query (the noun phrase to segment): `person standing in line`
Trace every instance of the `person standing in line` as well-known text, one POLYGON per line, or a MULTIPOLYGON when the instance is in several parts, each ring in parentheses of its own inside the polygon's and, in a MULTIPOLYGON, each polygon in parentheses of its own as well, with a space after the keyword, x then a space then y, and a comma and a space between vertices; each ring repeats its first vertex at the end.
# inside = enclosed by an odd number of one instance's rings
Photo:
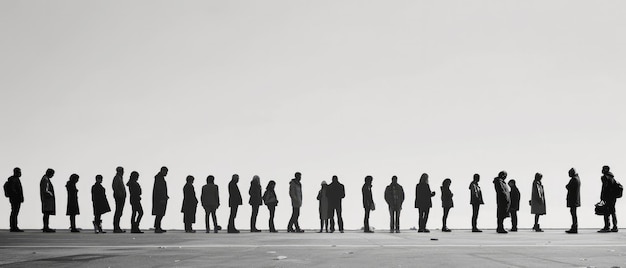
POLYGON ((249 193, 250 197, 249 202, 252 208, 250 223, 250 232, 262 232, 258 229, 256 227, 257 216, 258 218, 259 207, 263 204, 262 193, 262 187, 260 182, 260 178, 258 175, 254 175, 249 189, 249 193))
POLYGON ((228 226, 228 233, 239 233, 240 231, 236 229, 235 224, 235 220, 237 213, 239 205, 242 205, 242 198, 237 184, 239 180, 239 174, 233 174, 228 186, 229 194, 229 200, 230 214, 228 226))
POLYGON ((198 202, 193 184, 194 177, 190 175, 186 177, 186 183, 183 188, 183 201, 181 211, 183 214, 183 219, 186 233, 195 233, 196 231, 192 229, 192 224, 195 223, 197 206, 198 202))
POLYGON ((302 205, 302 195, 301 176, 301 172, 296 172, 294 176, 295 178, 290 181, 289 193, 290 195, 292 206, 292 215, 289 221, 287 231, 290 232, 294 232, 301 233, 305 231, 300 228, 298 220, 300 213, 300 209, 302 205))
POLYGON ((344 185, 338 182, 338 176, 333 176, 332 181, 328 186, 328 201, 330 212, 330 225, 331 233, 335 231, 334 224, 334 217, 336 211, 337 217, 338 226, 340 233, 344 233, 342 213, 342 200, 345 196, 345 190, 344 185))
POLYGON ((144 233, 140 228, 140 223, 144 213, 141 203, 141 199, 142 191, 141 187, 138 182, 139 173, 135 171, 130 173, 130 177, 127 183, 128 188, 130 197, 129 199, 131 206, 132 211, 131 218, 131 233, 144 233))
POLYGON ((50 215, 56 215, 56 211, 55 198, 54 188, 50 180, 54 176, 55 172, 53 169, 47 169, 46 173, 42 178, 40 182, 40 198, 42 203, 43 223, 44 226, 42 230, 47 233, 53 233, 57 230, 49 228, 49 219, 50 215))
POLYGON ((113 233, 125 233, 126 231, 120 228, 120 219, 122 215, 124 206, 126 198, 126 189, 124 185, 123 178, 124 171, 123 167, 119 166, 116 169, 116 174, 113 179, 112 184, 113 194, 115 202, 115 208, 113 224, 114 228, 113 233))
POLYGON ((580 185, 581 185, 579 176, 574 168, 571 168, 568 172, 570 179, 566 187, 567 191, 566 204, 570 208, 570 212, 572 219, 572 225, 570 229, 564 232, 571 234, 576 234, 578 229, 577 207, 580 207, 580 185))
POLYGON ((601 233, 612 232, 618 232, 616 213, 616 208, 615 210, 617 196, 616 191, 617 183, 611 171, 609 166, 603 166, 602 171, 602 175, 601 179, 602 183, 601 196, 601 200, 605 202, 606 210, 607 210, 604 216, 604 226, 601 230, 597 231, 601 233), (612 216, 613 229, 609 229, 610 225, 609 218, 612 216))
POLYGON ((508 233, 503 226, 504 219, 509 216, 510 198, 510 193, 508 188, 505 182, 507 175, 506 171, 501 171, 498 175, 493 181, 496 194, 497 208, 497 233, 508 233))
POLYGON ((532 188, 532 194, 530 202, 531 208, 531 213, 535 215, 535 222, 533 228, 534 231, 539 232, 544 232, 540 227, 539 220, 540 215, 546 215, 546 209, 544 189, 541 180, 543 176, 541 173, 536 173, 532 188))
POLYGON ((432 198, 436 193, 430 189, 428 179, 428 174, 423 173, 420 178, 419 182, 416 186, 416 191, 415 208, 418 208, 419 218, 419 227, 418 232, 423 232, 428 233, 430 232, 426 227, 429 214, 429 211, 432 206, 432 198))
POLYGON ((320 229, 321 230, 317 233, 321 233, 324 229, 328 234, 329 228, 328 229, 329 221, 329 216, 330 216, 328 200, 328 185, 326 181, 322 181, 321 186, 321 188, 318 193, 317 198, 319 202, 320 229))
POLYGON ((154 228, 156 233, 163 233, 167 230, 163 230, 161 224, 163 218, 166 212, 167 205, 169 197, 168 195, 167 186, 165 179, 168 173, 168 168, 163 165, 160 170, 155 176, 153 188, 152 205, 152 213, 155 217, 154 228))
POLYGON ((96 181, 91 190, 93 207, 94 217, 94 221, 92 222, 94 226, 94 233, 106 233, 102 228, 102 222, 101 217, 102 215, 111 211, 106 195, 104 186, 102 186, 103 178, 100 174, 96 176, 96 181))
POLYGON ((508 184, 510 188, 510 194, 511 204, 509 210, 509 211, 511 218, 512 228, 509 230, 512 232, 517 232, 517 225, 518 221, 517 212, 519 211, 520 197, 521 196, 519 190, 516 185, 516 181, 514 179, 510 179, 512 180, 509 180, 508 184))
POLYGON ((78 191, 76 184, 80 177, 76 174, 72 174, 66 184, 67 194, 67 202, 66 213, 70 218, 70 228, 71 232, 80 232, 76 227, 76 215, 80 214, 78 199, 77 195, 78 191))
POLYGON ((205 223, 206 233, 210 233, 210 224, 209 217, 211 216, 213 221, 214 227, 214 233, 218 233, 219 227, 217 222, 216 211, 220 204, 219 194, 219 190, 218 186, 214 182, 214 175, 209 175, 206 180, 207 184, 203 186, 202 190, 201 199, 202 205, 205 211, 205 223))
POLYGON ((443 211, 442 224, 443 222, 442 232, 451 232, 451 231, 447 226, 447 220, 449 213, 450 210, 453 206, 453 194, 450 189, 451 181, 451 179, 447 178, 442 182, 441 191, 441 196, 443 211))
POLYGON ((480 174, 474 174, 473 179, 469 186, 470 194, 470 203, 472 206, 472 232, 481 232, 483 231, 477 228, 477 220, 478 218, 480 205, 483 205, 484 203, 480 186, 477 184, 480 180, 480 174))
POLYGON ((372 233, 375 232, 371 230, 369 225, 369 221, 370 213, 371 211, 375 210, 375 205, 373 200, 372 191, 371 192, 373 177, 369 175, 365 177, 365 182, 363 186, 362 187, 363 205, 365 213, 364 216, 364 232, 367 233, 372 233))
POLYGON ((275 181, 271 180, 267 184, 265 193, 263 195, 263 200, 269 211, 269 231, 272 233, 276 233, 277 231, 275 228, 274 222, 275 210, 278 203, 277 197, 274 189, 276 184, 275 181))
POLYGON ((398 177, 393 175, 391 184, 386 187, 385 192, 385 199, 387 203, 389 208, 390 218, 390 233, 400 233, 400 214, 405 196, 402 186, 397 183, 398 177))
POLYGON ((13 175, 9 177, 5 185, 5 194, 8 198, 11 206, 10 221, 10 232, 24 232, 18 226, 18 217, 21 205, 24 201, 23 189, 21 183, 20 178, 22 174, 20 168, 16 167, 13 170, 13 175))

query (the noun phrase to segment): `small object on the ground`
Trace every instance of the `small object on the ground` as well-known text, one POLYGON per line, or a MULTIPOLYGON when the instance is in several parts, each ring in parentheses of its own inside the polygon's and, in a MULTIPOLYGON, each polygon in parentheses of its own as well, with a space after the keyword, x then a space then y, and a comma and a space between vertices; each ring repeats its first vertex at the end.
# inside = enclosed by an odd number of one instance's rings
POLYGON ((275 260, 282 260, 287 258, 287 256, 278 256, 273 259, 275 260))
POLYGON ((438 238, 432 238, 429 240, 434 241, 438 241, 438 238))
POLYGON ((348 252, 344 253, 346 254, 354 254, 354 252, 350 251, 348 252))
POLYGON ((174 260, 175 263, 180 262, 180 260, 174 260))
POLYGON ((336 247, 336 245, 331 245, 331 247, 336 247))

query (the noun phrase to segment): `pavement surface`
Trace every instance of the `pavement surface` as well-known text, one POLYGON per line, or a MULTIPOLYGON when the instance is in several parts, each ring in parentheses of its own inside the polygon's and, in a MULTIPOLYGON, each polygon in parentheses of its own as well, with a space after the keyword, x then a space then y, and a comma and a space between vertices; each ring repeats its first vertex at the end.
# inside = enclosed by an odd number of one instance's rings
POLYGON ((230 234, 223 232, 217 234, 200 232, 191 234, 173 230, 163 234, 148 232, 144 234, 117 233, 95 234, 86 230, 80 233, 72 233, 62 230, 55 233, 44 233, 34 230, 28 230, 24 233, 12 233, 0 229, 0 267, 233 267, 626 267, 626 232, 601 234, 593 230, 580 230, 579 234, 571 235, 559 230, 548 230, 538 233, 527 230, 506 234, 496 234, 494 230, 486 230, 482 233, 472 233, 468 230, 454 230, 450 233, 443 233, 437 230, 425 233, 407 230, 392 234, 382 230, 372 234, 353 231, 342 233, 317 233, 311 230, 304 233, 269 232, 230 234))

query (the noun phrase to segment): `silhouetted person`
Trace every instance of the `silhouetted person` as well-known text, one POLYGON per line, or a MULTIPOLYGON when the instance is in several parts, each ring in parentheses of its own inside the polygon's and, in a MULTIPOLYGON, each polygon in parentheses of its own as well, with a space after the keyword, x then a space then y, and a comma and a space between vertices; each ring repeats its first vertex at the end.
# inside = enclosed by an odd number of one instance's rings
POLYGON ((210 224, 209 217, 211 216, 213 221, 214 227, 214 233, 218 233, 219 228, 217 223, 216 210, 220 206, 219 191, 218 185, 214 183, 214 175, 209 175, 206 180, 207 180, 207 184, 203 186, 202 191, 201 199, 202 205, 205 211, 205 223, 206 233, 210 233, 210 224))
POLYGON ((76 215, 80 214, 78 199, 77 195, 78 191, 76 184, 80 177, 76 174, 72 174, 66 184, 67 194, 67 204, 66 213, 70 218, 70 228, 71 232, 80 232, 76 227, 76 215))
POLYGON ((239 180, 239 176, 237 174, 233 174, 231 180, 228 185, 229 195, 229 200, 230 214, 228 226, 228 233, 239 233, 240 231, 236 229, 235 224, 235 220, 238 210, 238 206, 242 205, 242 198, 237 184, 239 180))
POLYGON ((167 184, 164 177, 168 174, 168 167, 162 167, 159 172, 155 176, 152 199, 153 203, 152 209, 152 213, 155 217, 155 224, 154 222, 155 233, 163 233, 167 231, 162 229, 161 224, 163 218, 166 212, 167 204, 169 198, 167 188, 167 184))
POLYGON ((566 205, 570 208, 570 212, 572 219, 572 225, 570 229, 564 232, 568 233, 573 234, 577 233, 578 227, 577 211, 577 207, 580 207, 580 185, 581 185, 579 176, 574 168, 571 168, 568 172, 570 179, 566 186, 567 192, 566 205))
POLYGON ((478 184, 480 180, 480 174, 473 174, 473 180, 470 184, 469 188, 470 192, 470 203, 472 206, 472 232, 483 232, 477 228, 477 220, 478 218, 480 205, 484 205, 481 188, 478 184))
POLYGON ((387 203, 389 208, 390 218, 390 233, 394 232, 399 233, 400 231, 400 214, 405 196, 402 186, 397 183, 397 176, 392 176, 392 183, 386 187, 385 192, 385 199, 387 203))
POLYGON ((451 181, 448 177, 442 182, 441 191, 441 196, 443 212, 442 223, 443 223, 442 232, 451 232, 451 231, 447 226, 447 220, 449 213, 450 210, 453 206, 453 194, 450 189, 451 181))
POLYGON ((97 175, 95 184, 93 185, 91 190, 93 207, 94 217, 94 221, 92 222, 94 226, 94 233, 106 233, 102 228, 102 223, 101 216, 106 213, 111 211, 108 201, 106 196, 105 189, 102 185, 103 178, 101 175, 97 175))
POLYGON ((332 181, 328 186, 328 200, 330 212, 330 225, 331 233, 335 231, 334 224, 334 216, 336 211, 339 231, 342 233, 344 232, 343 224, 342 211, 342 200, 345 196, 345 190, 344 185, 338 182, 338 177, 333 175, 332 181))
POLYGON ((540 215, 546 215, 546 209, 544 189, 541 180, 543 176, 539 173, 536 172, 532 187, 532 194, 530 202, 531 208, 531 214, 535 214, 535 222, 533 228, 536 232, 544 232, 540 227, 539 220, 540 215))
POLYGON ((192 229, 192 224, 195 223, 196 217, 196 213, 198 201, 196 197, 195 189, 193 185, 194 177, 192 176, 186 176, 186 183, 183 188, 183 202, 181 210, 183 214, 183 219, 185 228, 185 232, 190 233, 195 233, 196 231, 192 229))
POLYGON ((298 218, 299 220, 300 209, 302 205, 302 197, 301 176, 301 172, 296 172, 294 176, 296 177, 290 181, 289 193, 290 195, 292 206, 292 215, 288 224, 287 232, 304 232, 304 230, 301 230, 299 225, 298 218))
POLYGON ((131 206, 132 211, 131 218, 131 233, 143 233, 140 228, 140 223, 144 213, 141 203, 141 199, 142 191, 140 184, 138 183, 139 173, 133 170, 130 175, 129 181, 127 183, 128 188, 130 197, 129 199, 131 206))
POLYGON ((617 183, 611 171, 609 166, 603 166, 602 171, 602 175, 601 179, 602 183, 601 200, 605 202, 606 209, 606 213, 604 215, 604 226, 601 230, 597 231, 603 233, 610 232, 618 232, 616 213, 615 209, 617 196, 616 193, 617 183), (609 229, 610 226, 609 217, 612 216, 613 229, 609 229))
POLYGON ((321 188, 318 193, 317 198, 319 205, 320 226, 320 230, 319 233, 320 233, 325 229, 326 232, 330 231, 328 227, 329 223, 330 213, 328 201, 328 185, 326 181, 322 181, 321 186, 321 188))
POLYGON ((9 199, 11 207, 10 222, 10 232, 24 232, 18 226, 18 217, 21 205, 24 201, 23 189, 21 183, 20 178, 22 174, 20 168, 17 167, 13 169, 13 175, 9 177, 6 183, 5 194, 9 199))
POLYGON ((430 189, 428 179, 428 174, 423 173, 420 178, 419 182, 416 186, 416 191, 415 208, 418 208, 419 225, 418 232, 430 232, 426 227, 429 214, 429 211, 432 206, 432 198, 436 193, 430 189))
POLYGON ((262 195, 262 189, 260 181, 260 177, 258 175, 254 175, 249 189, 249 193, 250 197, 249 202, 252 208, 250 223, 250 232, 260 232, 262 231, 256 228, 256 224, 259 208, 263 204, 262 195))
POLYGON ((521 196, 519 190, 516 185, 516 181, 512 179, 510 180, 509 180, 508 184, 510 188, 510 197, 511 203, 509 208, 509 212, 511 217, 512 228, 509 230, 512 232, 517 232, 517 225, 518 221, 517 212, 519 211, 520 199, 521 196))
POLYGON ((368 233, 372 233, 374 232, 370 229, 369 222, 370 212, 374 210, 375 210, 375 205, 373 201, 372 190, 371 192, 373 177, 369 175, 365 177, 365 182, 362 188, 363 205, 365 213, 364 216, 364 232, 368 233))
POLYGON ((42 203, 43 223, 44 226, 42 230, 48 233, 55 232, 56 230, 49 228, 49 219, 50 215, 56 215, 56 211, 55 198, 54 188, 50 180, 54 176, 55 172, 53 169, 47 169, 46 173, 42 178, 40 182, 40 198, 42 203))
POLYGON ((504 219, 509 216, 510 198, 510 194, 507 186, 505 182, 507 175, 506 171, 501 171, 498 175, 493 181, 496 194, 497 208, 497 233, 508 233, 503 226, 504 219))
POLYGON ((278 203, 277 197, 274 189, 276 184, 274 180, 270 180, 263 195, 263 200, 269 211, 269 228, 270 232, 275 233, 277 232, 276 228, 274 223, 275 209, 278 203))
POLYGON ((114 228, 114 233, 125 233, 125 230, 120 228, 120 219, 122 215, 125 203, 126 197, 126 189, 124 185, 123 178, 124 171, 123 167, 116 167, 116 174, 113 179, 112 184, 113 194, 115 202, 115 208, 113 224, 114 228))

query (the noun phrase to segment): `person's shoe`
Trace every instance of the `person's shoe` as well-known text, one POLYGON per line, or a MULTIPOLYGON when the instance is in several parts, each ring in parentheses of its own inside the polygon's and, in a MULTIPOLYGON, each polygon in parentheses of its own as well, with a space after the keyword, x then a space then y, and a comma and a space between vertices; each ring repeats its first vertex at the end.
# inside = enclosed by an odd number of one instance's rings
POLYGON ((190 233, 196 233, 196 230, 188 230, 185 232, 190 233))
POLYGON ((277 233, 278 231, 274 229, 270 230, 270 233, 277 233))
POLYGON ((318 232, 318 233, 322 233, 323 231, 321 228, 318 232))
POLYGON ((9 230, 11 231, 9 232, 24 232, 24 231, 18 228, 14 228, 9 230))
POLYGON ((598 233, 606 233, 611 232, 609 228, 607 227, 608 228, 604 228, 600 230, 598 230, 598 233))
POLYGON ((400 233, 400 230, 398 229, 394 231, 396 232, 394 233, 400 233))
POLYGON ((430 230, 428 229, 424 229, 423 232, 426 233, 430 233, 430 230))
POLYGON ((344 230, 341 230, 338 232, 343 233, 344 233, 344 230))
POLYGON ((368 229, 368 230, 363 231, 366 233, 374 233, 374 231, 368 229))
POLYGON ((517 227, 514 227, 510 229, 510 232, 517 232, 518 231, 517 227))
POLYGON ((254 228, 256 229, 253 229, 249 232, 261 232, 261 230, 254 228))
POLYGON ((71 228, 70 231, 70 232, 75 233, 79 233, 80 231, 79 230, 75 228, 71 228))
POLYGON ((216 229, 215 228, 214 233, 218 233, 218 229, 216 229))
POLYGON ((443 229, 442 227, 442 232, 451 232, 451 230, 446 227, 444 227, 443 229))
POLYGON ((617 227, 613 227, 611 230, 611 232, 618 232, 618 228, 617 227))
POLYGON ((296 229, 296 231, 294 232, 299 233, 304 233, 305 231, 301 229, 296 229))
POLYGON ((509 233, 505 230, 503 229, 499 229, 498 228, 497 233, 501 233, 504 234, 509 233))
POLYGON ((578 233, 576 229, 569 229, 571 230, 567 230, 564 232, 570 234, 574 234, 578 233))
POLYGON ((126 231, 122 229, 114 229, 114 231, 112 232, 117 233, 125 233, 126 231))
POLYGON ((477 228, 475 228, 471 230, 473 231, 471 232, 480 233, 483 231, 477 228))
POLYGON ((98 224, 94 221, 92 221, 92 223, 94 227, 94 233, 98 234, 97 233, 99 232, 98 228, 98 224))
POLYGON ((230 229, 232 230, 228 230, 228 233, 240 233, 240 231, 235 229, 230 229))
POLYGON ((393 228, 391 231, 390 229, 390 233, 394 233, 394 232, 393 228))
POLYGON ((132 228, 131 233, 145 233, 139 229, 133 229, 132 228))
POLYGON ((162 229, 155 229, 154 232, 157 233, 164 233, 162 229))
POLYGON ((334 233, 336 231, 332 229, 331 228, 330 233, 334 233))
POLYGON ((539 224, 538 223, 534 229, 536 232, 543 232, 543 230, 541 229, 539 224))
POLYGON ((295 230, 290 228, 288 228, 287 231, 288 233, 292 233, 296 231, 295 230))
POLYGON ((418 231, 418 233, 422 233, 425 231, 422 229, 418 229, 417 233, 418 231))
POLYGON ((55 233, 56 231, 55 229, 47 228, 43 229, 43 232, 46 233, 55 233))

